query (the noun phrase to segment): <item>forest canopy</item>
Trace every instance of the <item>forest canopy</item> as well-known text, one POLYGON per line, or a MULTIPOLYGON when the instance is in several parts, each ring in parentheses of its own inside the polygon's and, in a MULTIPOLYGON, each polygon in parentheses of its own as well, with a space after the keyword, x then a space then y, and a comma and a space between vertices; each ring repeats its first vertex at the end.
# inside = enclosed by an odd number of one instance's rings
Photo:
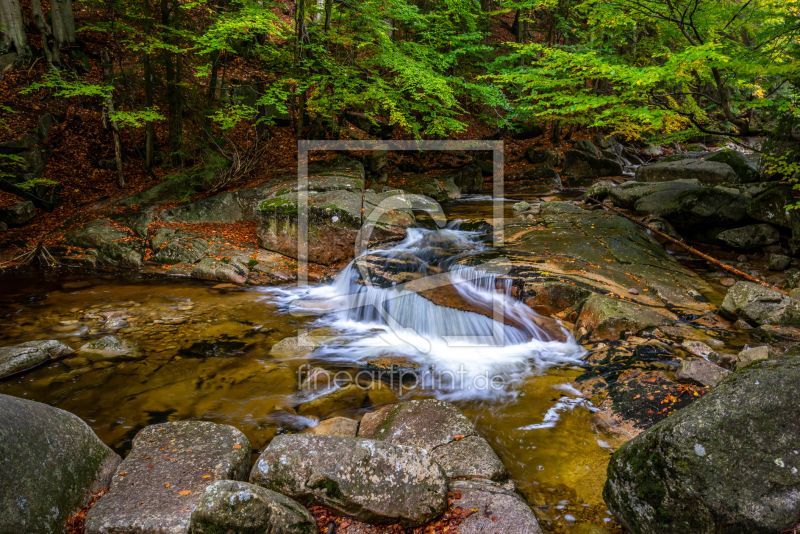
POLYGON ((704 135, 722 136, 743 143, 758 137, 766 149, 780 152, 788 166, 799 135, 798 95, 800 44, 800 0, 524 0, 499 3, 492 0, 311 0, 287 1, 247 0, 104 0, 77 2, 59 0, 1 0, 2 53, 15 52, 18 66, 43 60, 49 69, 20 91, 48 91, 51 97, 88 101, 104 108, 104 117, 114 128, 143 132, 146 167, 186 161, 197 146, 230 147, 225 133, 246 124, 261 139, 273 124, 291 125, 298 138, 338 138, 344 121, 358 121, 376 137, 381 137, 382 125, 394 126, 407 138, 445 138, 465 132, 471 124, 482 124, 482 135, 498 135, 536 123, 547 127, 552 138, 569 137, 576 129, 593 128, 638 140, 685 140, 704 135), (100 56, 84 43, 91 34, 108 37, 100 56), (89 76, 91 58, 103 61, 103 77, 89 76))

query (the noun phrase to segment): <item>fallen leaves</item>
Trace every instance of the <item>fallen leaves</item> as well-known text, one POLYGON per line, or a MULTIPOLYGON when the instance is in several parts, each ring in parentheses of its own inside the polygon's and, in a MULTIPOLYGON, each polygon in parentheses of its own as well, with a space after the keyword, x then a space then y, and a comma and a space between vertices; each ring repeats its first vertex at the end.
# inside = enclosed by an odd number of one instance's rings
POLYGON ((170 483, 166 483, 165 482, 164 487, 169 488, 171 484, 170 483))
POLYGON ((202 477, 203 479, 207 479, 211 477, 211 475, 203 475, 202 477))
POLYGON ((240 449, 243 447, 240 444, 236 444, 232 447, 235 449, 240 449))
POLYGON ((185 496, 190 494, 193 492, 190 490, 182 490, 178 492, 179 494, 180 495, 185 496))

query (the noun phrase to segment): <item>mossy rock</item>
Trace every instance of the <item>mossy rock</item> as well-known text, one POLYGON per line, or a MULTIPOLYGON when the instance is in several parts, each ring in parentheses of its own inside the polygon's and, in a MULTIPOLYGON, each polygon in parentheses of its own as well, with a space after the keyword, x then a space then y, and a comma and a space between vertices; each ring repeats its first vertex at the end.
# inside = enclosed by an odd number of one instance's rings
POLYGON ((723 163, 729 165, 737 176, 739 183, 745 183, 758 182, 760 179, 760 173, 742 153, 729 149, 723 149, 704 159, 708 161, 723 163))

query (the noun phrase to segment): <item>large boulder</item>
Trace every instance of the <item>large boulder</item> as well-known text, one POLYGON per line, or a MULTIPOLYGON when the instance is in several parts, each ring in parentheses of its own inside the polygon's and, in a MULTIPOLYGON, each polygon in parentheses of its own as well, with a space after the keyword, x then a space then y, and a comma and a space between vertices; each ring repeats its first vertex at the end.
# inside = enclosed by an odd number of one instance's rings
POLYGON ((133 232, 124 230, 106 220, 100 219, 90 222, 84 226, 74 229, 65 235, 66 245, 87 249, 94 249, 97 253, 98 261, 102 264, 108 264, 137 269, 142 268, 144 242, 139 239, 133 239, 133 232))
POLYGON ((800 441, 799 410, 796 395, 796 387, 800 377, 800 358, 789 358, 759 362, 725 380, 700 399, 625 444, 612 456, 603 495, 609 508, 620 523, 633 534, 689 533, 773 534, 792 528, 800 522, 800 457, 797 452, 800 441))
POLYGON ((7 208, 0 209, 0 222, 4 222, 10 226, 18 226, 26 223, 35 217, 36 213, 36 209, 34 203, 31 201, 20 201, 7 208))
POLYGON ((480 478, 499 480, 507 478, 507 472, 503 464, 486 440, 478 435, 474 426, 459 409, 450 403, 431 399, 405 402, 391 407, 386 407, 364 416, 359 432, 359 437, 375 439, 397 444, 423 448, 430 453, 443 468, 448 477, 480 478))
POLYGON ((560 189, 562 186, 560 175, 551 167, 543 165, 538 165, 520 172, 510 174, 505 177, 505 182, 521 182, 521 187, 540 186, 547 187, 551 189, 560 189))
POLYGON ((741 319, 756 325, 777 325, 800 326, 800 304, 782 292, 750 282, 740 281, 729 289, 719 309, 720 314, 732 320, 741 319))
POLYGON ((206 488, 197 506, 191 516, 191 534, 247 533, 270 534, 308 534, 316 531, 316 523, 312 515, 301 505, 285 496, 262 487, 245 482, 229 480, 219 480, 206 488))
POLYGON ((133 533, 142 534, 189 534, 191 515, 203 496, 206 488, 220 479, 246 480, 250 462, 250 443, 241 431, 231 426, 202 421, 179 421, 152 425, 144 428, 134 437, 132 450, 119 467, 112 480, 109 492, 92 507, 86 517, 85 530, 87 534, 133 533))
POLYGON ((278 435, 259 458, 251 472, 250 482, 280 493, 307 505, 316 504, 326 506, 340 513, 368 523, 399 523, 404 526, 418 526, 438 516, 446 507, 447 480, 443 471, 424 449, 358 438, 308 434, 278 435))
POLYGON ((786 206, 794 203, 798 200, 794 197, 792 186, 787 185, 769 188, 768 190, 753 198, 748 207, 748 215, 757 220, 776 225, 788 228, 792 228, 793 218, 794 220, 793 211, 787 210, 786 206))
POLYGON ((34 534, 66 533, 66 519, 90 502, 93 494, 108 486, 112 476, 122 459, 101 442, 85 422, 70 413, 44 404, 0 394, 0 519, 0 532, 34 534))
POLYGON ((608 196, 616 206, 628 209, 633 209, 637 201, 650 195, 670 191, 681 191, 701 188, 698 180, 677 180, 668 182, 656 183, 628 182, 612 188, 608 191, 608 196))
POLYGON ((725 183, 742 183, 732 168, 724 163, 691 158, 674 161, 661 161, 653 164, 637 167, 635 176, 637 181, 644 182, 662 182, 680 179, 696 179, 705 185, 717 185, 725 183))
POLYGON ((601 157, 601 153, 597 146, 593 142, 589 140, 579 140, 573 142, 573 148, 576 150, 588 153, 596 157, 601 157))
POLYGON ((455 184, 463 194, 479 194, 482 192, 484 180, 483 179, 483 174, 480 168, 475 165, 468 165, 454 172, 453 171, 452 176, 455 184))
POLYGON ((543 165, 551 167, 559 167, 563 164, 564 158, 551 149, 543 149, 531 148, 526 151, 526 158, 534 165, 543 165))
MULTIPOLYGON (((371 190, 365 192, 357 191, 335 190, 308 195, 308 241, 308 260, 314 263, 329 264, 349 261, 355 256, 356 242, 364 221, 374 220, 375 226, 369 239, 374 242, 401 239, 409 226, 416 225, 410 203, 404 203, 398 195, 392 192, 377 194, 371 190)), ((257 236, 261 247, 294 258, 298 258, 298 219, 299 215, 298 196, 293 192, 263 201, 259 206, 260 212, 257 222, 257 236)), ((460 197, 458 188, 450 177, 446 180, 460 197)))
POLYGON ((751 183, 760 181, 760 174, 757 168, 749 161, 745 155, 740 152, 729 149, 722 149, 711 154, 705 157, 705 161, 715 162, 725 164, 731 167, 737 177, 736 183, 751 183))
POLYGON ((578 150, 568 150, 565 154, 565 161, 563 167, 563 171, 564 175, 576 178, 587 178, 611 176, 617 176, 622 175, 623 169, 621 165, 617 162, 609 159, 593 156, 578 150))
POLYGON ((582 308, 576 324, 577 329, 591 340, 618 340, 627 332, 636 333, 644 329, 652 327, 671 324, 670 320, 665 316, 649 308, 627 301, 615 299, 595 293, 588 298, 582 308))
POLYGON ((486 534, 497 533, 520 534, 541 534, 542 530, 529 505, 518 495, 512 491, 499 487, 490 481, 481 479, 457 481, 451 483, 450 490, 456 497, 453 503, 453 507, 473 511, 470 515, 463 519, 457 526, 457 533, 462 534, 486 534))
POLYGON ((763 223, 761 224, 755 224, 728 230, 719 233, 715 236, 718 241, 727 246, 732 248, 746 250, 759 248, 770 245, 779 241, 780 237, 778 230, 770 224, 763 223))
POLYGON ((389 180, 389 185, 409 193, 413 193, 426 196, 434 199, 438 201, 443 201, 461 198, 461 192, 454 180, 454 175, 451 173, 443 173, 438 175, 415 174, 405 175, 394 175, 389 180))
POLYGON ((679 230, 687 230, 696 231, 705 227, 728 227, 736 225, 747 219, 747 209, 750 201, 748 197, 715 188, 702 188, 698 189, 676 189, 658 192, 642 198, 636 202, 634 209, 638 215, 655 215, 666 219, 679 230))
POLYGON ((37 366, 45 362, 73 354, 75 351, 60 341, 52 340, 45 341, 36 341, 28 342, 13 346, 4 347, 0 348, 0 378, 24 371, 37 366))
POLYGON ((624 148, 624 146, 620 143, 612 136, 597 135, 592 138, 594 143, 600 150, 607 150, 617 155, 618 156, 622 156, 624 148))

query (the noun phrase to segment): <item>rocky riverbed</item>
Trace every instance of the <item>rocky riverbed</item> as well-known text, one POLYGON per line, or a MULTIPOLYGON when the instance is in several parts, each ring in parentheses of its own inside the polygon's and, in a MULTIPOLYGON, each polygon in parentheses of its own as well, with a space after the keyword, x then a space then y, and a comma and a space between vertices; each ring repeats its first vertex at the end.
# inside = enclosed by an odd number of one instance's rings
POLYGON ((46 517, 20 505, 0 525, 56 530, 102 487, 110 488, 85 517, 87 532, 213 532, 256 524, 265 532, 303 532, 336 524, 337 532, 367 532, 379 524, 408 528, 450 524, 459 532, 663 532, 667 525, 679 532, 777 532, 800 522, 792 378, 800 339, 800 302, 791 291, 799 283, 794 257, 800 224, 784 207, 794 194, 781 182, 764 182, 746 156, 732 150, 677 153, 653 165, 638 166, 637 152, 601 137, 564 153, 529 150, 530 168, 508 178, 529 192, 512 201, 478 197, 485 174, 479 160, 444 175, 409 173, 383 178, 385 159, 337 159, 310 167, 309 289, 282 286, 296 277, 298 228, 297 181, 280 176, 253 187, 179 204, 165 184, 127 199, 100 204, 53 232, 62 242, 48 249, 62 263, 102 269, 135 269, 137 273, 23 275, 0 280, 10 288, 0 305, 7 319, 0 351, 0 413, 19 436, 37 436, 37 418, 13 418, 19 404, 55 420, 81 416, 85 443, 109 444, 108 457, 126 456, 113 478, 101 467, 75 467, 82 479, 62 488, 38 463, 78 461, 36 453, 29 487, 3 486, 2 500, 13 505, 47 485, 36 507, 67 503, 46 517), (721 267, 698 260, 650 230, 689 240, 719 260, 775 288, 738 280, 721 267), (377 224, 365 243, 372 251, 345 268, 361 239, 362 205, 377 224), (456 363, 469 368, 466 377, 502 386, 470 391, 455 384, 456 363), (485 339, 475 348, 450 346, 454 335, 485 339), (437 231, 435 220, 446 216, 463 220, 437 231), (64 409, 19 401, 22 396, 64 409), (413 193, 444 202, 441 209, 413 193), (379 303, 391 317, 369 310, 379 303), (741 492, 734 480, 753 481, 741 492), (58 492, 72 487, 71 502, 58 492))

